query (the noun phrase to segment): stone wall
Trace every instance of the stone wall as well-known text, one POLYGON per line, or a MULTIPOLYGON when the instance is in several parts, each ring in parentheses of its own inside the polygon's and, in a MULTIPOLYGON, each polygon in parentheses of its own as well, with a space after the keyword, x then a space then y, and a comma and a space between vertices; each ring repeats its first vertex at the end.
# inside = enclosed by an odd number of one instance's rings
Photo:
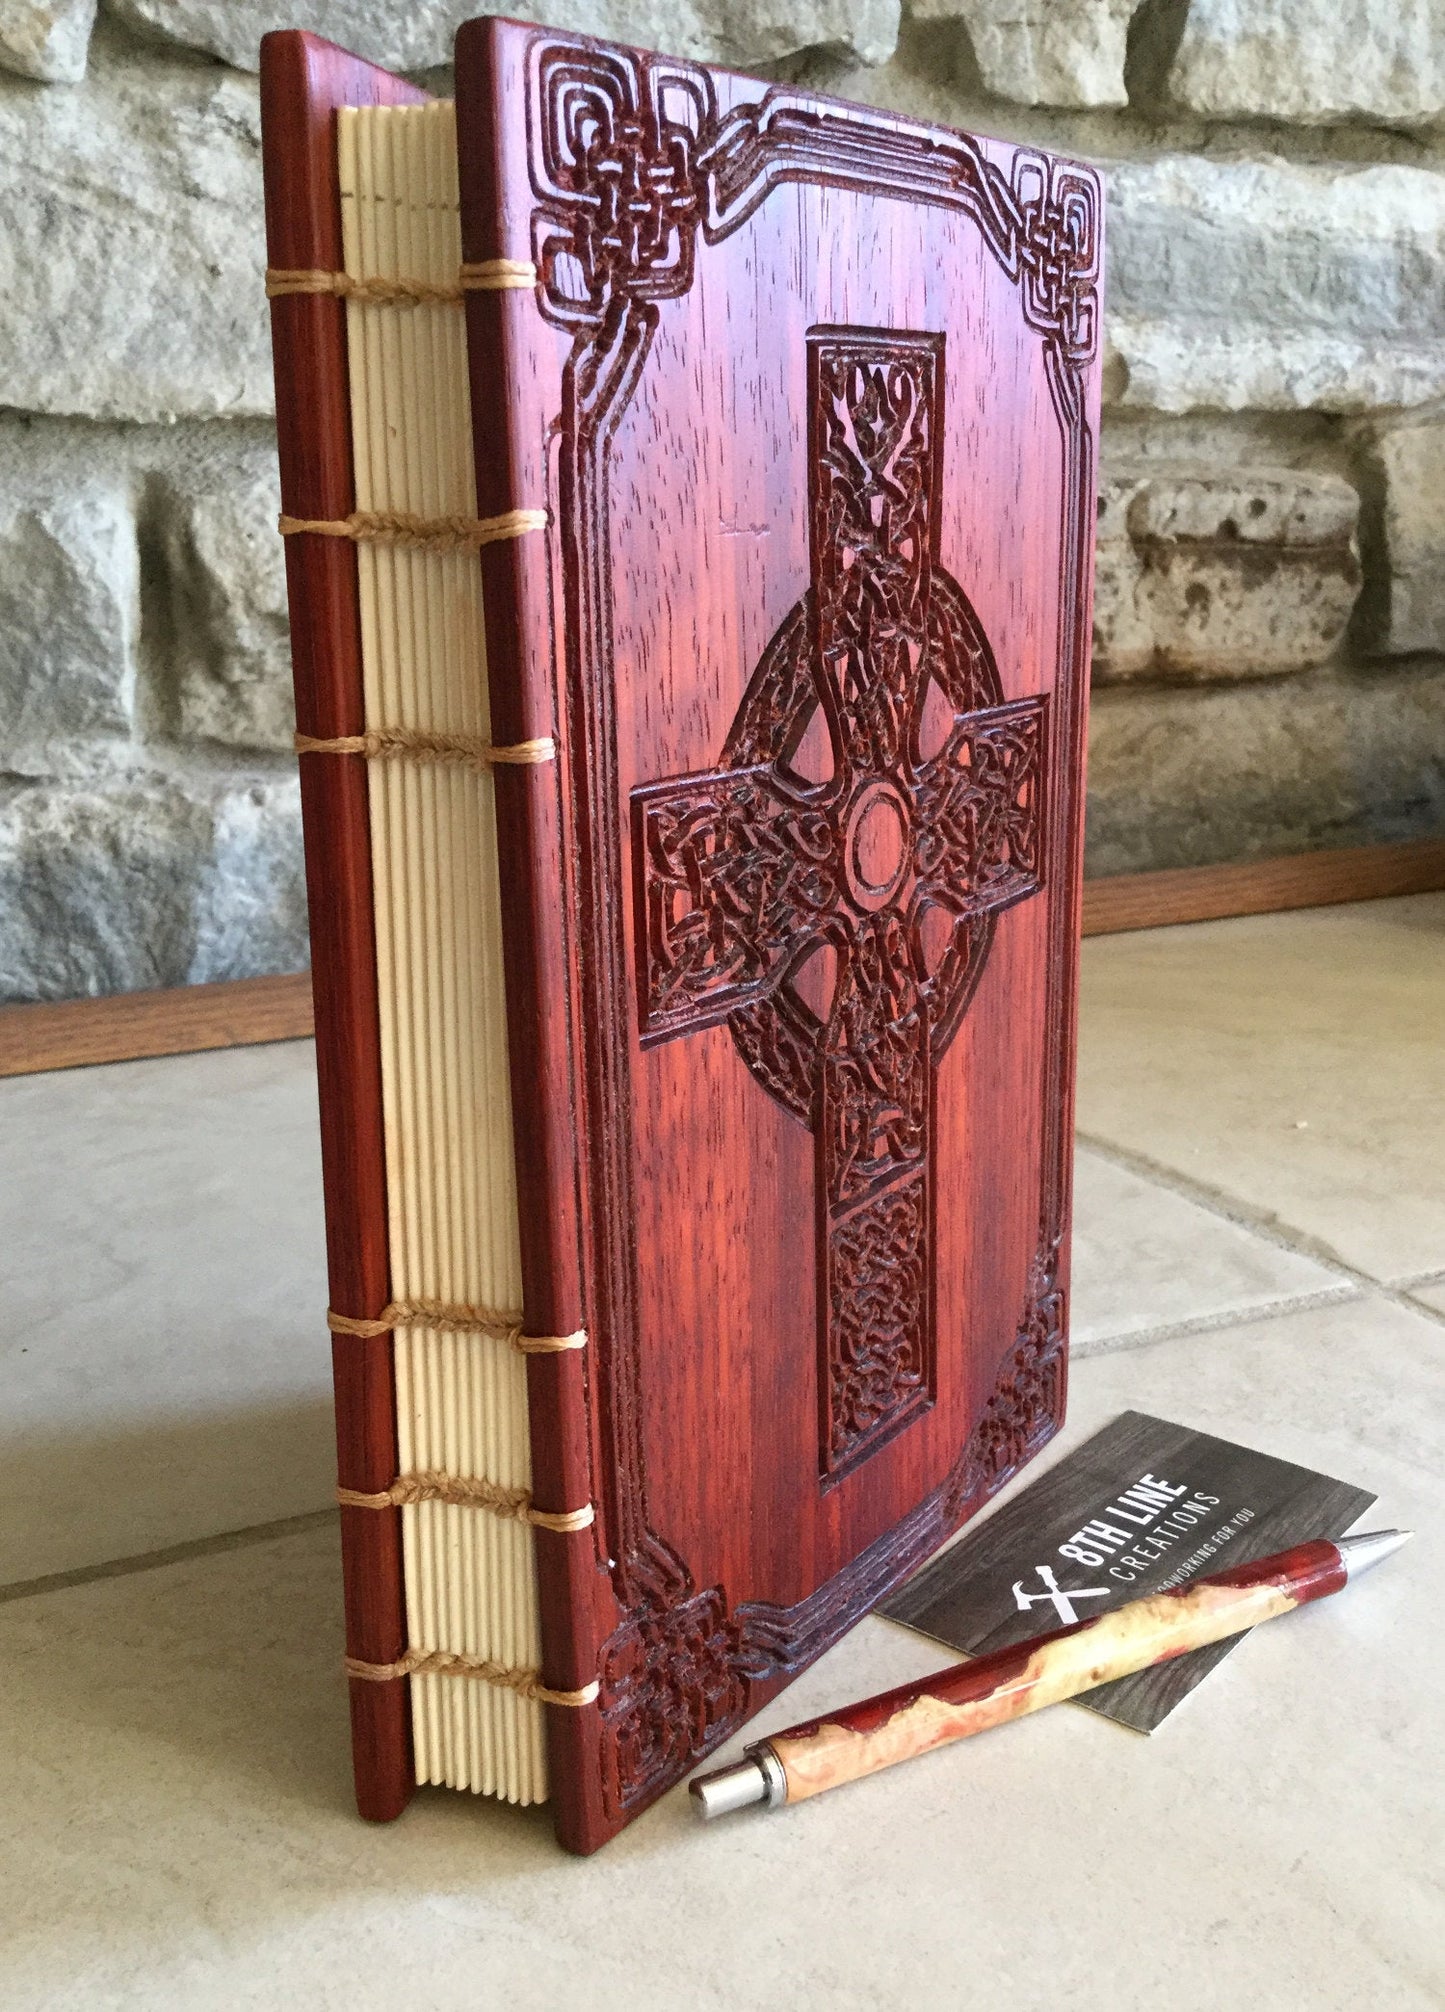
MULTIPOLYGON (((1104 165, 1110 186, 1110 272, 1090 805, 1089 867, 1103 873, 1422 835, 1445 822, 1445 0, 904 0, 806 0, 546 0, 542 17, 1084 155, 1104 165)), ((267 26, 305 24, 443 89, 450 37, 472 0, 99 0, 31 0, 0 0, 0 302, 0 998, 60 997, 296 968, 306 955, 264 310, 255 50, 267 26)))

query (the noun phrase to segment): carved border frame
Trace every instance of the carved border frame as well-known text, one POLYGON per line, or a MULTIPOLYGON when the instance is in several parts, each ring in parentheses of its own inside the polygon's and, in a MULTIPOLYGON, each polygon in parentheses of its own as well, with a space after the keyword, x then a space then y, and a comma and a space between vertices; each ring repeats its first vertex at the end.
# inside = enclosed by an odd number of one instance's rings
POLYGON ((972 139, 777 88, 719 118, 712 79, 703 68, 539 30, 528 46, 526 109, 540 312, 573 339, 563 378, 558 489, 566 605, 563 709, 570 752, 567 818, 577 846, 577 924, 598 1009, 579 1028, 585 1266, 600 1400, 596 1408, 613 1589, 625 1616, 602 1649, 604 1796, 615 1817, 637 1810, 725 1737, 744 1714, 752 1681, 782 1678, 813 1658, 1043 1445, 1061 1422, 1066 1383, 1060 1258, 1070 1192, 1069 1065, 1073 1021, 1072 904, 1060 894, 1077 876, 1078 819, 1058 815, 1081 753, 1087 656, 1082 593, 1097 451, 1087 420, 1085 380, 1099 337, 1100 187, 1090 171, 1019 147, 1006 175, 972 139), (608 475, 610 440, 644 369, 662 303, 691 287, 698 249, 729 237, 785 182, 826 184, 968 214, 1019 294, 1025 323, 1039 335, 1064 448, 1059 668, 1048 754, 1043 885, 1052 891, 1046 976, 1041 1194, 1036 1245, 1019 1323, 981 1417, 944 1480, 905 1520, 798 1606, 729 1605, 722 1587, 699 1589, 685 1561, 650 1524, 641 1422, 628 1114, 631 1104, 621 873, 624 837, 613 713, 608 475))

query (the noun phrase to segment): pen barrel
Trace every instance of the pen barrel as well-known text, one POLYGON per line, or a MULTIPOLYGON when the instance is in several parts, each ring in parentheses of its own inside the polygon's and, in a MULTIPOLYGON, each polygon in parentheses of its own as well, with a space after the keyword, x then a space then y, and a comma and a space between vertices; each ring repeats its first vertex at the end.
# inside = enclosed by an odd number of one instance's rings
POLYGON ((788 1803, 796 1802, 1249 1629, 1307 1602, 1338 1591, 1346 1582, 1346 1567, 1335 1544, 1322 1541, 1301 1545, 1258 1566, 1245 1566, 1125 1605, 1116 1610, 963 1664, 770 1738, 767 1743, 786 1775, 788 1803))

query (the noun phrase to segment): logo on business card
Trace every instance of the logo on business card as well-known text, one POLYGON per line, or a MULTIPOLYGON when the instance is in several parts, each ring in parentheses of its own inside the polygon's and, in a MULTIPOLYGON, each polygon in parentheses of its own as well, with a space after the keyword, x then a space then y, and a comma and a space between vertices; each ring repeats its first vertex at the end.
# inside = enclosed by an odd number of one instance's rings
POLYGON ((1045 1588, 1042 1592, 1025 1592, 1022 1580, 1015 1582, 1012 1590, 1018 1611, 1027 1612, 1036 1604, 1052 1602, 1062 1625, 1072 1625, 1081 1618, 1073 1606, 1075 1600, 1100 1597, 1107 1598, 1112 1589, 1098 1587, 1065 1589, 1059 1587, 1054 1571, 1048 1565, 1039 1565, 1035 1569, 1045 1588))

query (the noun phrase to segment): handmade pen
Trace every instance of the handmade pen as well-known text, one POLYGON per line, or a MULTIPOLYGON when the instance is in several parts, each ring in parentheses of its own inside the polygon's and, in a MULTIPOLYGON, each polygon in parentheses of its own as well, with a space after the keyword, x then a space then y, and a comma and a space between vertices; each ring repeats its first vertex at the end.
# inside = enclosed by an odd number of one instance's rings
POLYGON ((1121 1606, 1114 1610, 972 1660, 787 1730, 749 1748, 743 1761, 693 1780, 690 1789, 705 1820, 758 1802, 772 1808, 795 1802, 1235 1634, 1332 1593, 1403 1545, 1412 1533, 1390 1530, 1305 1543, 1280 1553, 1121 1606))

